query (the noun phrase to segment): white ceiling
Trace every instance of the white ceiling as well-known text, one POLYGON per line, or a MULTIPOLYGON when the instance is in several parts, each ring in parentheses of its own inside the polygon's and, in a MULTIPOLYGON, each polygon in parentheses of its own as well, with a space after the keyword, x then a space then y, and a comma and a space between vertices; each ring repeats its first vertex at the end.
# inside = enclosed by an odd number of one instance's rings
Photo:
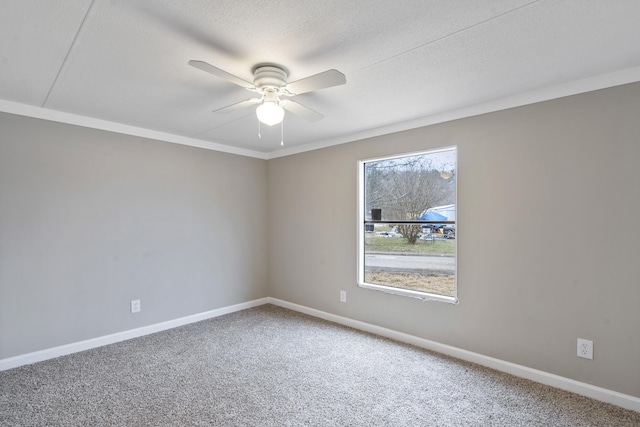
POLYGON ((640 1, 636 0, 323 0, 56 0, 2 0, 0 19, 0 111, 15 113, 265 158, 269 158, 445 120, 640 80, 640 1), (284 124, 284 148, 280 147, 280 128, 262 128, 262 139, 258 138, 258 124, 252 108, 223 116, 212 110, 252 97, 252 93, 186 64, 191 59, 202 60, 252 82, 251 67, 264 62, 281 64, 289 70, 289 82, 333 68, 346 74, 347 84, 297 96, 295 100, 325 115, 322 121, 311 123, 287 113, 284 124))

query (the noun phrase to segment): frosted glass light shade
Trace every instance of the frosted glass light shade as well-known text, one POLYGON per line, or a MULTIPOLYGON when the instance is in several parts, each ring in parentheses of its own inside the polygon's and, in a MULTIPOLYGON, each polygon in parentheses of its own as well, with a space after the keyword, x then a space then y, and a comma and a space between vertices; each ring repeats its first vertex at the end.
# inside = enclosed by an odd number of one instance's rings
POLYGON ((275 102, 266 101, 257 107, 256 112, 259 121, 269 126, 272 126, 276 124, 281 123, 284 117, 284 109, 275 102))

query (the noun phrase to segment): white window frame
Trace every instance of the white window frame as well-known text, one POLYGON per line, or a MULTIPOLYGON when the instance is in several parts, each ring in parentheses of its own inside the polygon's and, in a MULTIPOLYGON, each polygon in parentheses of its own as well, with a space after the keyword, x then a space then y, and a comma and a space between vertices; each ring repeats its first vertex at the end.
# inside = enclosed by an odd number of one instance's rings
MULTIPOLYGON (((450 146, 431 150, 420 151, 366 159, 358 161, 358 191, 357 216, 358 220, 357 233, 358 242, 357 247, 357 285, 362 288, 385 292, 390 294, 420 299, 424 301, 439 301, 454 304, 458 304, 457 262, 458 256, 457 252, 458 244, 458 214, 456 214, 456 235, 454 276, 455 286, 455 296, 448 296, 431 293, 399 288, 377 284, 367 283, 364 281, 365 273, 365 249, 364 245, 365 235, 365 210, 364 206, 365 188, 364 172, 365 164, 371 162, 388 160, 411 156, 436 153, 456 149, 456 175, 458 164, 458 150, 456 146, 450 146)), ((456 178, 456 208, 458 207, 457 198, 457 185, 458 181, 456 178)))

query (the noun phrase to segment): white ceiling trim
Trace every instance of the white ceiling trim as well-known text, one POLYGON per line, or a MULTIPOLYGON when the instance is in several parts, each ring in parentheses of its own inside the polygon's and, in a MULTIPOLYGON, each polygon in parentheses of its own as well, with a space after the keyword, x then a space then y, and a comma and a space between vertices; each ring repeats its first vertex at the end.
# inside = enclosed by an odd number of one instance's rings
POLYGON ((548 88, 545 88, 485 102, 451 111, 422 118, 368 130, 348 135, 266 153, 168 133, 108 121, 4 100, 0 100, 0 111, 7 113, 74 125, 151 139, 266 160, 297 154, 364 139, 426 126, 540 102, 640 81, 640 66, 624 70, 584 79, 548 88))
POLYGON ((7 113, 85 127, 162 141, 244 156, 267 160, 267 153, 260 152, 202 140, 123 124, 54 110, 4 100, 0 100, 0 111, 7 113))
POLYGON ((498 111, 593 91, 640 81, 640 66, 619 71, 575 81, 547 88, 525 92, 515 95, 497 99, 450 111, 413 120, 368 130, 352 134, 271 152, 267 154, 267 159, 272 159, 333 146, 364 139, 427 126, 498 111))

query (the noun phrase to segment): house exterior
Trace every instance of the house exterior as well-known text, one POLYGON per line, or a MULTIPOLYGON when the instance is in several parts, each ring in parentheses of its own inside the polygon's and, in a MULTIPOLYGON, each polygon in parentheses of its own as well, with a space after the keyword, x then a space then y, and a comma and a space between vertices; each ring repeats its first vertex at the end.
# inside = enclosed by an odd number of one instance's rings
POLYGON ((444 205, 430 208, 425 212, 435 212, 446 217, 448 221, 456 221, 456 204, 450 204, 448 205, 444 205))

